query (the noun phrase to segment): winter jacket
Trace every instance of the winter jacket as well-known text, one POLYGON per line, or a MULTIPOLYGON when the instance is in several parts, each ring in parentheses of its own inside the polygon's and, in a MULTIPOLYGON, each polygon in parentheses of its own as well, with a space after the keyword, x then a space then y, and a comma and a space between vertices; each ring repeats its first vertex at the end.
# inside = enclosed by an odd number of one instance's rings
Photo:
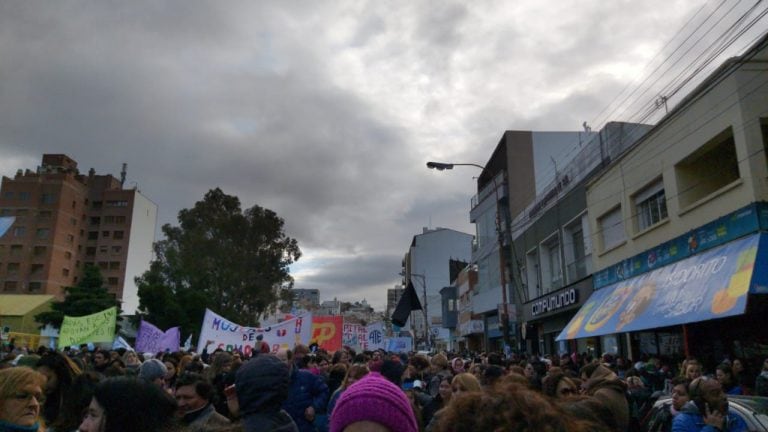
POLYGON ((274 356, 267 354, 262 354, 245 363, 237 370, 235 382, 240 414, 246 432, 298 432, 297 426, 287 412, 281 409, 282 404, 288 396, 289 386, 289 375, 288 366, 274 356))
POLYGON ((231 423, 230 420, 217 412, 212 404, 210 403, 203 408, 197 411, 185 414, 181 421, 187 425, 187 430, 190 432, 207 432, 222 427, 227 426, 231 423))
POLYGON ((705 425, 703 417, 699 411, 698 407, 691 401, 683 406, 679 415, 674 418, 672 425, 672 432, 736 432, 747 431, 747 426, 745 422, 734 410, 730 409, 726 418, 724 428, 721 430, 709 425, 705 425))
POLYGON ((315 413, 320 413, 324 411, 328 398, 328 388, 322 379, 308 371, 299 369, 295 367, 291 371, 288 398, 281 407, 291 416, 301 432, 310 432, 314 431, 314 427, 312 423, 306 419, 304 414, 306 409, 310 406, 314 407, 315 413))
POLYGON ((599 365, 585 383, 587 394, 602 402, 613 414, 619 430, 628 430, 629 426, 629 409, 626 392, 627 388, 626 384, 618 378, 616 374, 607 367, 599 365))

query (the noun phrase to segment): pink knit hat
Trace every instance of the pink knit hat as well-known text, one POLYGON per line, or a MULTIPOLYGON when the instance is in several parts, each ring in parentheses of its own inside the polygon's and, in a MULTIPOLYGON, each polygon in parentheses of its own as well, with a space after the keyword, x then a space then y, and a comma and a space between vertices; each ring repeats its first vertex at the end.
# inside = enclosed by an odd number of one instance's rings
POLYGON ((402 390, 379 374, 372 372, 353 384, 343 392, 332 412, 330 422, 330 432, 341 432, 349 425, 361 421, 369 421, 383 425, 393 432, 419 432, 415 416, 409 400, 402 390))

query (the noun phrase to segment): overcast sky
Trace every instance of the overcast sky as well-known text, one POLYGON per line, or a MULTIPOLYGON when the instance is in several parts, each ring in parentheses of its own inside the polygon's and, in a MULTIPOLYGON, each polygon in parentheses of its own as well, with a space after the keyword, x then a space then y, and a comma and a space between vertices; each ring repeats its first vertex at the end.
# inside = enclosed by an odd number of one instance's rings
MULTIPOLYGON (((386 290, 399 282, 400 262, 413 236, 427 226, 475 232, 467 217, 478 169, 438 172, 425 169, 426 160, 485 163, 505 130, 578 131, 585 120, 596 130, 607 120, 632 120, 636 109, 617 106, 629 90, 662 85, 663 78, 641 82, 676 46, 668 41, 680 41, 708 16, 723 17, 713 31, 691 40, 713 38, 749 6, 746 2, 690 0, 540 1, 244 1, 40 1, 0 0, 0 174, 12 177, 18 168, 36 169, 43 153, 65 153, 79 162, 80 171, 119 175, 122 162, 128 163, 127 187, 134 184, 159 207, 159 224, 175 223, 178 210, 190 207, 214 186, 240 198, 245 208, 255 204, 275 210, 286 222, 286 234, 298 240, 304 255, 293 269, 297 288, 320 288, 321 299, 366 300, 380 310, 386 305, 386 290)), ((755 38, 750 32, 729 53, 755 38)), ((627 100, 642 98, 639 91, 627 100)))

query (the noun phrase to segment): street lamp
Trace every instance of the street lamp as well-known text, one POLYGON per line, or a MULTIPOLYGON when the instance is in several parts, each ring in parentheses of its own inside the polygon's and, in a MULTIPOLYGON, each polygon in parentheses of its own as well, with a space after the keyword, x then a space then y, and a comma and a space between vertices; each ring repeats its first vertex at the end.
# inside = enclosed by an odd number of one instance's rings
MULTIPOLYGON (((501 218, 499 210, 499 200, 498 185, 496 179, 496 175, 492 177, 496 201, 496 227, 499 252, 500 270, 500 281, 502 292, 502 310, 500 318, 503 338, 505 345, 512 347, 509 335, 508 314, 508 308, 506 272, 506 264, 501 226, 501 218)), ((430 169, 437 169, 438 171, 451 170, 455 166, 471 166, 485 170, 485 166, 472 163, 447 163, 430 161, 425 164, 430 169)))
MULTIPOLYGON (((426 288, 426 278, 424 274, 409 273, 408 275, 411 281, 413 277, 421 278, 422 289, 423 293, 424 303, 422 309, 423 309, 425 324, 425 342, 427 350, 431 350, 430 335, 430 329, 428 311, 426 288)), ((406 276, 405 272, 401 271, 399 276, 406 276)))

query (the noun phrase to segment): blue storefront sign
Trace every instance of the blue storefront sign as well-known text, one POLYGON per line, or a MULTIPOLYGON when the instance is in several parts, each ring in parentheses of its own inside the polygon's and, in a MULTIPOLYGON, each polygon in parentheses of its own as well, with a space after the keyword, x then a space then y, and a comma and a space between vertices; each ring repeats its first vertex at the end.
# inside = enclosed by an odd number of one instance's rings
POLYGON ((754 234, 638 276, 617 283, 594 292, 557 338, 557 340, 573 339, 676 325, 742 314, 746 310, 747 293, 764 293, 768 291, 768 274, 765 270, 768 258, 766 234, 754 234))
POLYGON ((753 203, 678 237, 668 241, 635 256, 621 261, 598 272, 593 275, 595 289, 599 289, 648 272, 681 260, 757 231, 768 228, 768 205, 764 203, 753 203))

